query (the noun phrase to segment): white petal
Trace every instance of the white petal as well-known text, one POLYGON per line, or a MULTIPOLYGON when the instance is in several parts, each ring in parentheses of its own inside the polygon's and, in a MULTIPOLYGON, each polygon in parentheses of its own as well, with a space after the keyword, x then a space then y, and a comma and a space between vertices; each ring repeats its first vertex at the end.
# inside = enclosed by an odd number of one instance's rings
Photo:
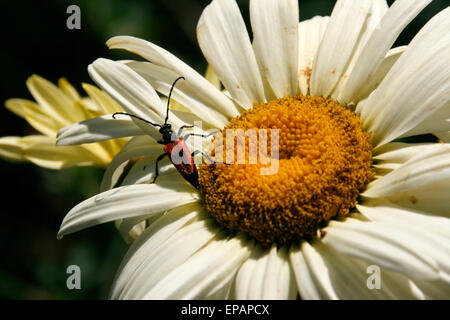
MULTIPOLYGON (((166 112, 166 106, 164 106, 156 92, 148 82, 130 68, 121 63, 106 59, 100 58, 95 61, 87 68, 91 77, 101 88, 107 92, 117 101, 118 101, 126 112, 157 124, 163 124, 166 112)), ((157 127, 148 124, 138 119, 132 118, 133 122, 142 129, 157 139, 160 135, 157 127)), ((172 114, 169 121, 178 126, 182 126, 172 114)))
POLYGON ((224 283, 232 280, 240 265, 247 259, 250 254, 249 242, 235 237, 228 239, 219 234, 215 239, 206 246, 197 252, 184 263, 169 273, 154 286, 144 297, 148 299, 197 299, 202 297, 209 293, 212 288, 216 287, 218 283, 224 283))
POLYGON ((233 298, 240 300, 283 299, 295 299, 297 292, 294 276, 290 267, 287 252, 288 248, 284 245, 279 251, 274 244, 270 250, 262 250, 260 246, 256 246, 251 256, 240 268, 235 281, 235 293, 233 298))
POLYGON ((329 271, 329 279, 339 299, 347 300, 352 299, 362 300, 369 299, 412 299, 414 296, 410 289, 408 279, 397 273, 390 272, 380 268, 380 288, 369 288, 367 281, 371 274, 368 270, 369 263, 361 261, 338 252, 325 245, 319 241, 315 241, 313 245, 316 250, 322 257, 329 271))
MULTIPOLYGON (((370 290, 367 286, 367 280, 370 275, 367 271, 368 263, 359 260, 343 254, 340 254, 328 247, 316 241, 314 244, 314 248, 320 256, 326 266, 321 275, 326 281, 332 289, 328 289, 331 293, 335 290, 337 299, 370 299, 383 298, 408 299, 415 298, 410 288, 409 281, 403 275, 389 271, 385 269, 381 269, 381 286, 380 291, 374 289, 370 290)), ((320 290, 324 289, 314 283, 303 255, 298 246, 294 246, 291 250, 291 263, 296 274, 300 293, 303 299, 320 299, 327 298, 327 295, 322 295, 320 290)))
POLYGON ((103 89, 111 94, 124 108, 128 112, 134 114, 143 118, 148 117, 162 120, 167 108, 162 103, 154 89, 143 79, 129 68, 121 63, 106 59, 100 58, 90 65, 88 69, 91 76, 103 89))
POLYGON ((450 35, 448 31, 450 27, 450 8, 442 11, 438 14, 425 25, 391 69, 377 89, 365 100, 360 103, 361 118, 364 123, 366 131, 372 133, 372 145, 377 146, 387 143, 413 129, 431 115, 447 104, 449 100, 450 82, 450 63, 448 63, 450 55, 450 35))
MULTIPOLYGON (((442 131, 446 132, 450 131, 450 100, 445 105, 435 112, 433 113, 421 123, 416 126, 401 136, 401 137, 405 137, 417 135, 433 133, 442 131)), ((450 142, 450 140, 445 141, 445 139, 442 139, 446 142, 450 142)))
POLYGON ((140 156, 148 156, 152 155, 156 156, 165 153, 162 145, 158 144, 149 136, 138 136, 131 139, 115 157, 107 168, 103 177, 100 189, 101 192, 111 189, 115 186, 129 161, 133 158, 140 156))
MULTIPOLYGON (((364 98, 370 95, 370 93, 376 89, 389 71, 403 53, 406 50, 407 46, 401 46, 390 50, 382 61, 379 67, 372 74, 367 82, 365 82, 356 94, 353 99, 355 101, 359 101, 364 98)), ((359 104, 358 104, 356 110, 359 110, 359 104)))
MULTIPOLYGON (((176 110, 171 110, 171 112, 177 116, 180 120, 187 124, 197 124, 196 121, 202 121, 201 115, 199 115, 192 113, 188 110, 186 108, 186 111, 176 110)), ((205 123, 201 123, 202 127, 196 126, 196 128, 194 129, 205 130, 209 127, 205 120, 205 123)), ((178 103, 173 99, 171 100, 175 103, 176 107, 177 107, 182 105, 178 103)), ((171 103, 171 108, 175 107, 171 103)), ((228 121, 227 119, 227 123, 228 125, 228 121)))
POLYGON ((404 208, 386 200, 372 200, 358 206, 358 210, 365 216, 374 221, 381 221, 405 230, 410 233, 410 236, 428 244, 427 255, 431 256, 438 264, 441 272, 450 273, 450 219, 422 214, 422 212, 404 208))
POLYGON ((262 80, 257 63, 244 22, 237 5, 234 0, 214 0, 211 4, 206 7, 201 16, 197 28, 197 36, 201 49, 209 64, 211 66, 233 98, 243 107, 248 109, 252 106, 254 102, 265 102, 264 90, 262 80))
MULTIPOLYGON (((116 228, 119 232, 127 244, 131 244, 134 240, 140 236, 146 228, 147 224, 146 217, 140 216, 139 217, 131 218, 116 220, 115 222, 116 228)), ((157 216, 152 216, 149 218, 156 217, 157 216)))
POLYGON ((349 0, 338 0, 334 8, 320 46, 314 61, 311 77, 310 89, 311 95, 318 96, 329 96, 344 72, 354 51, 364 26, 371 12, 372 1, 366 0, 357 1, 349 0))
POLYGON ((430 0, 399 0, 394 2, 387 12, 383 16, 365 44, 360 54, 357 58, 354 64, 354 68, 350 72, 342 90, 339 94, 338 101, 345 104, 352 102, 356 102, 360 95, 358 94, 367 82, 372 81, 371 79, 381 65, 386 55, 401 32, 417 15, 426 6, 432 1, 430 0))
POLYGON ((227 282, 229 283, 222 284, 222 283, 217 286, 213 289, 203 298, 206 300, 229 300, 230 293, 231 289, 232 281, 227 282))
MULTIPOLYGON (((149 157, 144 157, 136 162, 124 178, 123 185, 141 184, 148 183, 152 182, 154 177, 156 160, 158 156, 147 156, 149 157)), ((160 177, 161 176, 173 174, 179 174, 176 169, 174 165, 171 163, 169 158, 165 157, 159 164, 158 169, 160 177)))
POLYGON ((342 253, 358 258, 369 263, 413 277, 423 279, 438 279, 439 267, 436 261, 427 252, 430 248, 429 243, 425 243, 419 239, 412 237, 410 232, 387 223, 377 222, 362 222, 355 219, 348 218, 342 222, 332 221, 326 229, 325 227, 326 235, 323 239, 323 243, 342 253))
POLYGON ((405 300, 413 300, 411 299, 419 300, 423 300, 423 294, 419 288, 415 285, 413 281, 403 275, 403 274, 380 268, 382 285, 381 283, 381 289, 391 297, 388 299, 405 300))
MULTIPOLYGON (((193 203, 174 208, 153 222, 141 235, 131 246, 122 261, 117 271, 111 292, 111 298, 118 299, 124 292, 125 287, 130 286, 133 277, 139 276, 139 271, 147 264, 151 262, 155 256, 163 254, 164 252, 169 253, 165 248, 185 234, 188 229, 181 232, 174 236, 181 228, 198 220, 201 208, 197 203, 193 203)), ((207 242, 212 236, 206 239, 207 242)))
POLYGON ((220 80, 209 65, 208 65, 205 74, 204 72, 204 77, 218 89, 221 90, 221 84, 220 80))
POLYGON ((165 278, 168 274, 182 265, 197 252, 211 243, 220 231, 216 223, 211 219, 197 218, 192 220, 178 230, 160 246, 156 247, 153 238, 148 238, 146 245, 146 253, 145 257, 128 280, 120 296, 121 299, 165 299, 165 296, 145 297, 150 292, 154 289, 157 284, 165 278))
POLYGON ((398 205, 386 199, 372 199, 364 201, 360 204, 357 205, 358 210, 366 217, 373 221, 388 222, 403 224, 401 223, 423 226, 427 231, 444 236, 449 236, 450 224, 450 219, 437 216, 430 216, 426 215, 426 211, 418 210, 412 210, 398 205))
POLYGON ((57 145, 74 145, 97 142, 117 138, 141 135, 147 133, 137 126, 133 120, 128 117, 118 117, 115 119, 110 115, 105 115, 99 117, 86 120, 66 127, 59 130, 57 138, 57 145))
MULTIPOLYGON (((207 100, 201 100, 197 99, 198 93, 195 92, 190 84, 185 81, 179 81, 173 90, 172 97, 173 99, 187 108, 201 119, 206 122, 205 125, 209 124, 216 128, 222 128, 229 122, 226 116, 212 108, 207 104, 207 100)), ((125 64, 142 76, 145 79, 158 91, 168 96, 173 83, 178 76, 174 71, 157 65, 145 62, 129 61, 125 64)), ((235 116, 239 115, 238 114, 237 110, 234 115, 235 116)))
MULTIPOLYGON (((303 241, 301 244, 301 250, 303 255, 304 261, 308 268, 309 274, 314 285, 315 286, 320 299, 327 299, 334 300, 338 299, 330 279, 330 271, 326 265, 323 259, 319 253, 309 242, 303 241)), ((300 293, 302 294, 301 284, 298 279, 297 281, 299 288, 300 293)))
POLYGON ((253 251, 250 257, 243 263, 238 272, 236 276, 233 293, 233 298, 239 300, 248 298, 250 290, 253 290, 255 295, 256 291, 262 291, 260 290, 256 290, 256 286, 261 290, 261 282, 252 283, 253 279, 253 276, 257 277, 261 274, 256 274, 255 271, 258 261, 267 260, 268 254, 264 255, 265 251, 261 247, 257 245, 253 251))
POLYGON ((298 73, 300 90, 303 95, 307 95, 309 91, 310 80, 314 59, 321 42, 329 20, 329 17, 321 17, 317 16, 313 18, 299 23, 299 33, 298 31, 299 39, 299 47, 298 54, 299 52, 298 73))
POLYGON ((322 295, 321 291, 317 285, 314 282, 313 278, 306 262, 303 254, 298 244, 293 244, 295 245, 291 245, 290 252, 290 259, 297 283, 298 290, 300 295, 303 299, 312 300, 318 300, 326 297, 326 295, 322 295))
POLYGON ((185 183, 181 176, 174 175, 180 179, 171 179, 168 181, 162 178, 157 184, 124 186, 101 193, 84 201, 72 209, 66 216, 63 221, 58 234, 59 237, 99 224, 124 218, 155 214, 188 203, 197 201, 198 196, 194 189, 185 183))
POLYGON ((266 79, 278 99, 287 96, 294 96, 298 94, 298 84, 297 80, 298 64, 298 32, 299 12, 297 0, 287 0, 283 1, 273 0, 250 0, 250 15, 253 33, 253 45, 256 57, 259 63, 261 74, 266 79))
POLYGON ((450 179, 438 181, 430 184, 405 191, 396 193, 392 195, 389 195, 382 197, 403 207, 408 208, 414 211, 419 211, 428 214, 446 217, 450 217, 450 201, 448 196, 450 188, 450 179))
POLYGON ((354 47, 353 52, 347 63, 341 76, 331 95, 331 97, 338 101, 338 98, 343 90, 346 82, 349 76, 356 64, 367 42, 371 37, 373 33, 379 26, 380 21, 388 10, 387 4, 385 0, 371 0, 370 8, 368 17, 361 30, 357 40, 354 47))
POLYGON ((424 294, 426 299, 441 300, 447 300, 450 295, 450 274, 445 274, 439 280, 433 281, 422 281, 414 280, 415 283, 420 289, 424 294))
POLYGON ((123 36, 111 38, 107 43, 110 49, 124 49, 137 54, 152 62, 154 64, 171 70, 179 76, 185 77, 187 83, 191 89, 189 90, 194 93, 197 100, 201 101, 227 116, 234 117, 239 111, 231 100, 212 84, 193 69, 172 54, 154 44, 138 38, 123 36))
POLYGON ((380 179, 384 176, 401 166, 401 164, 397 163, 378 163, 373 165, 376 174, 375 179, 380 179))
POLYGON ((437 143, 413 143, 391 142, 375 150, 373 158, 378 164, 379 162, 386 163, 399 163, 403 164, 415 156, 424 152, 430 152, 440 147, 435 144, 437 143))
POLYGON ((262 299, 295 299, 297 294, 297 287, 295 283, 295 277, 291 268, 288 257, 288 246, 285 245, 278 249, 277 249, 275 244, 270 252, 266 267, 266 273, 268 276, 264 282, 262 299))
POLYGON ((376 170, 376 172, 379 176, 378 179, 395 170, 400 168, 403 164, 418 154, 424 152, 429 152, 435 148, 436 148, 436 143, 411 143, 391 142, 375 150, 373 156, 374 161, 373 166, 376 170))
POLYGON ((165 279, 170 272, 177 269, 181 266, 198 251, 209 243, 219 231, 216 224, 211 220, 202 220, 197 222, 195 221, 181 228, 177 231, 161 245, 155 248, 153 239, 149 238, 146 245, 146 257, 129 278, 120 295, 120 299, 161 299, 170 298, 163 295, 148 297, 149 292, 152 292, 158 284, 165 279), (150 251, 150 244, 154 249, 150 251))
POLYGON ((327 268, 329 280, 336 294, 339 299, 367 299, 376 297, 367 287, 366 280, 368 276, 362 266, 356 263, 350 259, 346 259, 346 256, 337 252, 326 246, 319 241, 313 243, 314 248, 322 258, 327 268))
MULTIPOLYGON (((433 146, 428 146, 401 166, 395 170, 383 177, 370 183, 362 195, 369 198, 387 198, 396 203, 405 206, 420 209, 424 209, 428 212, 445 216, 450 216, 450 200, 448 196, 450 188, 450 145, 437 143, 433 146)), ((403 151, 403 155, 407 153, 403 151)))

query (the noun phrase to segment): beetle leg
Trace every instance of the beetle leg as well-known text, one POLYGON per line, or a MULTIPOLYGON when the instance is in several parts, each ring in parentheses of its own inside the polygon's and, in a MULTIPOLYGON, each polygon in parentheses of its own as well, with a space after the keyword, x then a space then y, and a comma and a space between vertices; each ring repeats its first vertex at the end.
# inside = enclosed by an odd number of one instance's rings
POLYGON ((219 132, 221 131, 216 131, 211 133, 210 133, 206 135, 204 134, 188 133, 182 138, 185 140, 191 136, 199 136, 205 138, 206 138, 219 132))
POLYGON ((155 168, 155 176, 152 182, 153 183, 155 183, 156 180, 159 175, 158 169, 158 165, 159 161, 161 161, 167 154, 165 153, 163 154, 162 154, 157 158, 155 168))
POLYGON ((180 127, 180 130, 187 128, 192 128, 195 126, 193 125, 184 125, 180 127))
POLYGON ((181 131, 182 133, 183 129, 189 128, 193 128, 195 126, 193 125, 183 125, 185 126, 181 126, 178 131, 177 133, 177 137, 180 137, 181 135, 181 131))

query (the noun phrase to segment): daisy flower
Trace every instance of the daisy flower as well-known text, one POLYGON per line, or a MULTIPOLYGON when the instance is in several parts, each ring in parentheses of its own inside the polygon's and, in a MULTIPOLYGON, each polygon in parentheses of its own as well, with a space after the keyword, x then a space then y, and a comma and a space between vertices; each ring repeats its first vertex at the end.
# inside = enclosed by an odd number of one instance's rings
MULTIPOLYGON (((136 224, 145 221, 148 226, 132 244, 119 269, 111 291, 111 299, 294 299, 299 296, 303 299, 401 299, 448 298, 450 293, 450 196, 450 146, 446 143, 402 143, 398 138, 431 133, 443 135, 450 130, 450 32, 450 8, 443 10, 429 21, 406 47, 391 48, 401 31, 430 1, 398 0, 389 8, 384 0, 338 0, 330 17, 316 17, 300 23, 297 0, 250 0, 250 17, 253 36, 251 40, 235 0, 213 0, 203 12, 196 28, 200 49, 226 90, 221 91, 172 54, 152 43, 137 38, 121 36, 110 39, 107 44, 113 49, 124 49, 139 55, 150 62, 97 60, 88 69, 93 80, 119 102, 126 112, 156 123, 164 123, 165 107, 156 92, 167 96, 174 80, 182 75, 185 79, 174 88, 173 99, 191 112, 170 112, 169 119, 174 129, 201 119, 204 129, 279 129, 279 168, 275 175, 260 175, 261 164, 204 164, 199 167, 200 192, 185 181, 169 161, 160 167, 161 178, 153 183, 155 160, 163 151, 157 129, 137 119, 123 120, 129 130, 139 130, 108 167, 102 186, 105 191, 75 206, 63 220, 58 236, 117 219, 123 219, 120 229, 124 235, 136 224), (122 165, 137 157, 141 157, 127 172, 122 165), (371 270, 378 270, 380 283, 372 282, 371 270)), ((60 131, 58 144, 75 144, 125 136, 125 131, 110 116, 73 125, 60 131)))
POLYGON ((10 99, 5 102, 6 108, 26 120, 39 134, 22 137, 9 136, 0 138, 0 156, 6 160, 18 162, 29 161, 42 167, 53 169, 60 169, 73 166, 86 166, 91 165, 105 167, 109 164, 114 156, 121 150, 127 139, 123 138, 110 141, 79 146, 72 146, 56 147, 56 138, 58 130, 74 123, 91 118, 95 118, 104 114, 122 110, 119 104, 114 101, 110 96, 93 85, 87 84, 81 85, 90 97, 81 97, 75 88, 64 78, 59 79, 58 86, 39 76, 33 75, 26 82, 28 88, 37 102, 23 99, 10 99))

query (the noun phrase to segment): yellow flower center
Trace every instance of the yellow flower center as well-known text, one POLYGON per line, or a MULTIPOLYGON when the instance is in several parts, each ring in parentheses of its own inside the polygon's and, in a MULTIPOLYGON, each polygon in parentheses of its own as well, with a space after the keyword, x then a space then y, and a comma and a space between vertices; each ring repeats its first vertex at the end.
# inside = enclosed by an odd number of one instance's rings
POLYGON ((369 141, 369 135, 363 131, 362 124, 358 116, 348 108, 340 105, 334 100, 320 97, 300 96, 274 100, 267 103, 258 104, 230 122, 222 131, 222 139, 215 139, 213 143, 215 148, 210 154, 216 160, 226 164, 203 164, 199 171, 199 181, 202 187, 205 207, 216 220, 223 226, 234 232, 246 232, 265 245, 275 242, 280 244, 316 233, 323 223, 334 217, 348 214, 350 209, 355 206, 357 197, 362 188, 373 178, 374 174, 371 168, 372 156, 372 147, 369 141), (262 129, 267 129, 267 151, 265 156, 259 153, 266 145, 246 135, 239 145, 239 135, 253 129, 261 138, 262 129), (262 170, 274 165, 268 161, 277 161, 274 174, 261 174, 262 170), (239 154, 245 150, 245 163, 236 163, 239 154), (248 154, 256 144, 258 161, 248 154), (272 136, 276 137, 274 129, 278 129, 278 142, 275 146, 272 136), (227 135, 231 128, 240 133, 233 136, 227 135), (272 155, 278 151, 279 162, 272 155), (226 157, 231 151, 232 159, 226 157))

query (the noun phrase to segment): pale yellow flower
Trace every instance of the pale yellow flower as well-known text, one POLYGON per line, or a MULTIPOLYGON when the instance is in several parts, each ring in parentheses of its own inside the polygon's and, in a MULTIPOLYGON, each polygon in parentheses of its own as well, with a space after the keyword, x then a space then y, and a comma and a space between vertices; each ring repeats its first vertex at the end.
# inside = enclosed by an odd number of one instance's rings
POLYGON ((103 91, 92 85, 84 83, 82 87, 87 93, 89 97, 81 97, 75 88, 64 78, 59 79, 58 86, 39 76, 33 75, 26 82, 28 88, 36 102, 18 98, 10 99, 5 102, 6 108, 24 119, 36 130, 41 134, 31 135, 22 137, 10 136, 0 138, 0 157, 6 160, 20 162, 29 161, 42 167, 53 169, 60 169, 73 166, 97 166, 106 167, 112 159, 122 148, 126 142, 127 138, 114 139, 114 140, 76 146, 56 146, 56 138, 58 130, 74 123, 122 110, 118 103, 103 91))

